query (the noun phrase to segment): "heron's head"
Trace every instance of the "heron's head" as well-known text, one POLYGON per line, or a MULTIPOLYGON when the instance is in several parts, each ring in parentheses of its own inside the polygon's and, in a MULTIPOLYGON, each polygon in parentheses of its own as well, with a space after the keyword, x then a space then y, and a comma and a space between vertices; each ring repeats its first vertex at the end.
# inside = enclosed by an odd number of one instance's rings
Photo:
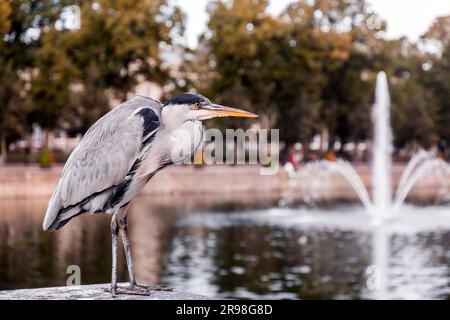
POLYGON ((249 118, 257 117, 257 115, 246 111, 221 105, 212 103, 209 99, 199 94, 189 93, 184 93, 166 102, 162 110, 162 118, 171 122, 182 122, 190 120, 197 120, 201 121, 217 117, 251 117, 249 118))

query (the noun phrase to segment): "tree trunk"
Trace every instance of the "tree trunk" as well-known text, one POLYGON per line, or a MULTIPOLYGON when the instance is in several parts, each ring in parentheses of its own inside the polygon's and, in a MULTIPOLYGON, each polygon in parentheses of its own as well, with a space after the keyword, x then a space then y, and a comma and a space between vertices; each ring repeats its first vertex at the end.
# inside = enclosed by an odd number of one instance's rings
POLYGON ((330 152, 334 152, 334 145, 336 140, 335 139, 333 135, 331 134, 329 134, 328 141, 328 150, 326 150, 330 152))
POLYGON ((329 147, 328 130, 327 131, 326 127, 323 127, 320 134, 320 150, 321 152, 325 152, 329 151, 328 145, 329 147))
POLYGON ((7 151, 6 140, 6 136, 4 135, 0 135, 0 164, 5 164, 7 159, 7 151))
POLYGON ((43 128, 44 132, 44 137, 43 150, 41 151, 47 151, 49 148, 49 130, 45 128, 44 130, 43 128))
POLYGON ((33 132, 31 129, 30 133, 27 134, 27 146, 25 150, 25 162, 27 165, 31 163, 32 162, 33 146, 33 132))

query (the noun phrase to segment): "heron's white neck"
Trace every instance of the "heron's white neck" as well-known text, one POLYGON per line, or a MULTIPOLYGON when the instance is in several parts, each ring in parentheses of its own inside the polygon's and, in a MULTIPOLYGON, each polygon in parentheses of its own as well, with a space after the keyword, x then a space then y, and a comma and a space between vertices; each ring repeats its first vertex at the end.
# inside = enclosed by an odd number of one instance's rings
POLYGON ((191 158, 195 153, 199 147, 202 141, 203 137, 203 127, 201 122, 196 120, 188 120, 183 123, 180 127, 170 132, 170 140, 169 144, 170 148, 171 158, 174 163, 178 163, 183 162, 191 158))

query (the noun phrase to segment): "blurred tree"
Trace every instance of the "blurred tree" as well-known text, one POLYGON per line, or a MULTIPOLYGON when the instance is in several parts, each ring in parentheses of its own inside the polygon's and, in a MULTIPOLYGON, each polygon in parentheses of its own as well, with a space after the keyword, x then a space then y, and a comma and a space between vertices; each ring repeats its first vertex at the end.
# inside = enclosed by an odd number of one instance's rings
POLYGON ((422 39, 434 42, 430 45, 437 45, 441 52, 446 48, 446 45, 450 44, 450 15, 446 16, 442 16, 435 19, 432 24, 427 31, 422 37, 422 39))
POLYGON ((450 125, 449 127, 450 119, 450 43, 447 43, 440 59, 433 64, 433 68, 431 70, 432 79, 431 84, 431 89, 434 93, 439 108, 438 113, 438 117, 437 130, 441 140, 441 147, 443 148, 449 157, 450 155, 450 125))
POLYGON ((111 99, 126 100, 128 94, 135 86, 139 79, 153 81, 163 84, 168 78, 168 63, 164 64, 160 48, 170 46, 184 31, 183 16, 180 10, 169 1, 165 0, 137 1, 133 0, 121 1, 104 0, 94 1, 80 1, 27 0, 23 1, 0 1, 0 30, 2 38, 0 45, 0 78, 9 80, 1 83, 0 135, 4 152, 6 137, 13 135, 12 128, 22 133, 34 123, 40 124, 46 132, 61 126, 73 133, 83 132, 100 116, 108 111, 111 99), (66 21, 77 12, 68 9, 79 8, 81 13, 80 25, 72 25, 66 21), (23 97, 23 103, 18 103, 18 97, 23 97), (23 122, 26 126, 18 127, 23 122))
POLYGON ((398 84, 392 89, 393 93, 392 97, 393 101, 393 119, 394 141, 397 148, 405 147, 409 145, 415 152, 415 146, 419 145, 425 148, 429 148, 436 144, 435 124, 435 120, 432 108, 429 98, 430 95, 426 88, 418 81, 417 76, 411 76, 405 80, 398 84))
POLYGON ((73 136, 77 134, 86 132, 95 121, 110 110, 108 98, 106 94, 105 82, 101 75, 98 67, 93 61, 86 69, 81 83, 77 85, 73 85, 70 100, 70 108, 65 117, 66 128, 69 134, 73 136))
MULTIPOLYGON (((289 145, 301 140, 308 146, 317 126, 316 120, 318 115, 317 90, 317 81, 321 78, 318 74, 317 53, 311 46, 311 37, 307 23, 295 24, 296 14, 294 6, 284 14, 283 18, 270 16, 267 12, 268 1, 216 1, 209 6, 210 18, 208 25, 209 30, 204 34, 200 48, 204 60, 202 72, 208 75, 210 86, 204 91, 219 101, 251 110, 259 114, 262 127, 279 127, 282 140, 289 145), (203 70, 209 67, 211 71, 203 70)), ((243 125, 244 121, 229 120, 221 123, 227 127, 243 125)))
POLYGON ((271 42, 278 28, 282 26, 265 13, 268 1, 262 0, 255 1, 245 0, 228 3, 221 1, 212 2, 209 7, 210 17, 208 25, 209 30, 204 36, 204 41, 200 47, 202 51, 201 55, 207 58, 205 66, 209 66, 213 69, 212 78, 210 82, 209 95, 219 101, 268 114, 270 110, 270 97, 274 90, 273 83, 267 78, 271 71, 267 68, 271 54, 275 48, 271 42))
POLYGON ((365 0, 340 0, 336 1, 320 0, 313 5, 314 14, 315 18, 313 22, 319 35, 318 39, 322 44, 323 59, 321 72, 325 75, 326 80, 321 97, 323 104, 321 111, 321 118, 328 131, 329 140, 328 144, 329 148, 334 148, 334 142, 338 140, 342 148, 344 144, 350 141, 356 142, 365 140, 371 136, 371 124, 370 111, 373 92, 373 80, 377 71, 375 64, 376 58, 376 44, 385 28, 385 24, 370 8, 365 0))
POLYGON ((39 0, 28 0, 16 1, 0 1, 0 77, 3 81, 0 81, 0 130, 2 157, 5 158, 8 138, 16 137, 19 132, 23 135, 29 130, 29 126, 26 115, 30 109, 25 100, 26 95, 30 88, 30 79, 34 69, 34 55, 41 44, 41 36, 57 19, 66 1, 39 0))
POLYGON ((207 31, 203 37, 206 55, 210 56, 208 63, 202 64, 213 68, 211 85, 207 91, 213 96, 252 110, 269 118, 268 124, 280 129, 281 138, 288 146, 300 140, 307 149, 311 138, 324 127, 328 129, 331 147, 335 139, 345 142, 351 139, 364 141, 370 133, 370 105, 373 81, 365 81, 362 74, 374 68, 374 54, 372 48, 385 25, 377 16, 368 9, 365 0, 340 1, 322 0, 313 2, 304 0, 293 2, 278 18, 267 14, 267 1, 248 1, 216 1, 209 7, 210 17, 207 31))
POLYGON ((77 69, 71 62, 66 55, 59 42, 59 32, 52 26, 50 30, 43 36, 42 47, 37 50, 35 56, 35 62, 34 66, 36 70, 33 75, 30 98, 34 107, 30 113, 28 118, 30 123, 38 123, 44 130, 44 150, 48 150, 48 136, 49 130, 53 130, 59 127, 61 118, 63 117, 68 108, 71 94, 71 85, 75 80, 77 73, 77 69))
POLYGON ((447 147, 450 147, 450 125, 449 127, 450 119, 450 76, 449 72, 450 68, 450 44, 447 44, 440 59, 434 62, 431 71, 432 76, 431 87, 438 102, 439 108, 439 114, 438 131, 441 138, 445 143, 447 147))
POLYGON ((172 45, 177 37, 181 36, 184 31, 184 18, 179 8, 166 0, 136 1, 132 0, 124 1, 102 0, 98 1, 81 1, 79 5, 81 9, 81 28, 60 33, 61 44, 72 64, 78 69, 78 80, 73 83, 77 86, 71 102, 71 109, 69 116, 72 133, 83 132, 100 116, 109 110, 109 101, 113 98, 123 101, 127 100, 128 95, 135 87, 139 79, 163 84, 169 78, 167 65, 163 62, 162 48, 172 45))
MULTIPOLYGON (((0 135, 1 155, 5 153, 8 142, 30 130, 31 124, 37 122, 46 130, 61 127, 73 134, 85 132, 94 121, 109 110, 110 102, 124 101, 140 81, 157 82, 167 92, 174 94, 190 89, 199 91, 219 102, 253 111, 260 114, 260 126, 280 128, 281 137, 287 147, 299 141, 307 148, 314 135, 322 131, 328 132, 330 149, 336 140, 342 143, 364 141, 371 136, 371 109, 375 76, 378 70, 385 70, 390 77, 393 109, 393 125, 396 148, 402 148, 414 145, 433 146, 439 137, 441 146, 450 151, 450 76, 450 16, 438 18, 424 35, 420 44, 413 44, 404 39, 388 41, 383 39, 385 24, 370 8, 365 0, 300 0, 293 2, 279 15, 272 15, 267 12, 268 0, 217 0, 210 2, 208 28, 202 36, 197 50, 184 49, 177 39, 184 33, 184 15, 171 0, 85 0, 24 0, 20 1, 0 1, 0 135), (80 26, 67 23, 69 4, 81 10, 80 26)), ((242 119, 226 119, 209 125, 234 128, 249 125, 255 122, 242 119)))
POLYGON ((392 122, 394 141, 396 148, 410 148, 412 152, 420 146, 428 148, 436 144, 436 122, 437 112, 436 103, 432 91, 427 89, 428 84, 429 72, 425 69, 427 58, 425 53, 418 49, 417 45, 412 43, 405 38, 383 42, 380 60, 389 76, 392 105, 392 122))
POLYGON ((425 64, 426 68, 429 69, 429 76, 426 84, 429 91, 433 93, 434 100, 438 108, 437 113, 437 124, 436 129, 440 139, 440 143, 441 151, 445 152, 447 157, 450 157, 450 71, 450 16, 446 16, 437 18, 423 37, 424 42, 433 49, 437 48, 436 53, 431 55, 430 59, 425 64))
POLYGON ((11 22, 10 18, 11 10, 11 3, 8 1, 4 1, 0 2, 0 33, 2 37, 6 35, 6 33, 10 30, 11 22))
POLYGON ((0 163, 5 162, 7 158, 7 146, 11 140, 18 138, 25 132, 27 132, 26 121, 26 103, 23 95, 20 94, 22 90, 23 81, 19 78, 16 77, 16 72, 12 66, 12 62, 1 66, 0 79, 0 159, 0 163))
MULTIPOLYGON (((0 155, 0 163, 5 162, 7 153, 6 136, 9 128, 7 126, 11 121, 9 118, 11 113, 10 110, 10 102, 8 98, 11 95, 7 92, 9 88, 4 85, 0 85, 0 155)), ((2 1, 0 4, 0 38, 4 38, 10 28, 11 23, 10 19, 11 9, 10 3, 6 1, 2 1)), ((11 64, 5 63, 5 61, 0 61, 0 68, 1 84, 9 83, 5 80, 11 76, 11 64)), ((0 52, 4 53, 4 48, 5 44, 3 40, 0 43, 0 52)))

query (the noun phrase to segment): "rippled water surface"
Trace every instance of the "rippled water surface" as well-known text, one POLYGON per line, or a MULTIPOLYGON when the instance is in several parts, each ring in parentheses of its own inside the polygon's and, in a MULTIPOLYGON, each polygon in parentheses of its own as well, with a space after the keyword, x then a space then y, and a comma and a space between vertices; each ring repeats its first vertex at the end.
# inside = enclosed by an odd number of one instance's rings
MULTIPOLYGON (((382 228, 371 225, 368 217, 360 207, 337 206, 333 209, 277 208, 273 201, 264 197, 174 196, 172 197, 138 198, 132 206, 129 221, 129 227, 137 276, 140 282, 165 284, 180 290, 212 296, 234 298, 426 298, 450 299, 450 208, 405 206, 401 218, 387 222, 382 228)), ((67 265, 80 265, 82 283, 107 283, 110 279, 111 241, 109 231, 109 219, 106 215, 83 216, 72 221, 63 229, 55 233, 42 232, 40 227, 46 201, 1 201, 0 208, 0 289, 7 289, 64 285, 67 277, 66 271, 67 265)), ((119 280, 127 281, 125 260, 120 259, 119 280)))

